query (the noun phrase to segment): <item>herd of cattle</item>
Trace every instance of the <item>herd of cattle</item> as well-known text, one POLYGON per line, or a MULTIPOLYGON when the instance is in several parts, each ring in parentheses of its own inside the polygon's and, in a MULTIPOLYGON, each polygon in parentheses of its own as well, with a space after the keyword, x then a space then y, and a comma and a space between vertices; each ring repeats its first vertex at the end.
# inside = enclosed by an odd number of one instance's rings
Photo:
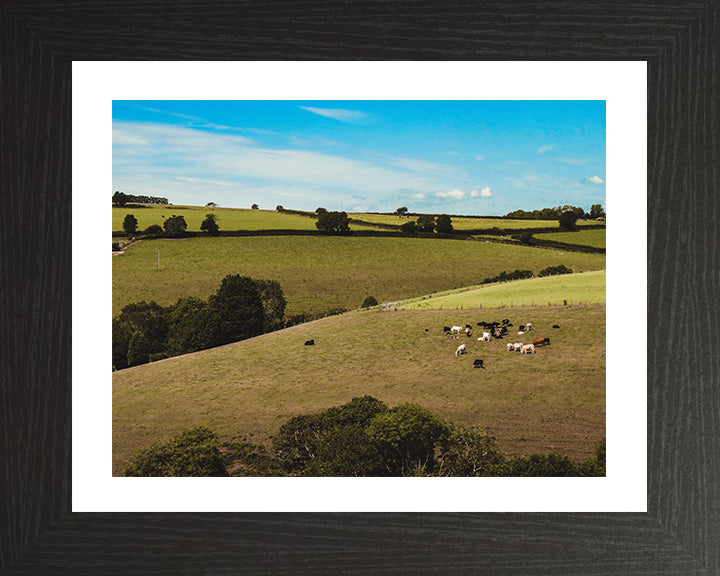
MULTIPOLYGON (((508 329, 514 326, 507 318, 500 322, 478 322, 476 326, 485 329, 480 337, 477 338, 478 341, 489 341, 492 339, 502 339, 509 334, 508 329)), ((536 353, 536 348, 546 346, 550 344, 550 339, 547 337, 535 338, 532 343, 515 342, 506 344, 507 351, 516 351, 522 354, 532 354, 536 353)), ((443 333, 451 339, 456 339, 464 332, 468 338, 472 337, 472 333, 473 327, 467 323, 464 328, 461 326, 444 326, 443 333)), ((532 323, 520 325, 517 334, 521 336, 533 330, 532 323)), ((455 351, 455 356, 460 356, 468 352, 466 344, 460 344, 455 351)), ((473 361, 473 368, 484 368, 484 362, 481 358, 473 361)), ((556 323, 553 328, 561 328, 556 323)))

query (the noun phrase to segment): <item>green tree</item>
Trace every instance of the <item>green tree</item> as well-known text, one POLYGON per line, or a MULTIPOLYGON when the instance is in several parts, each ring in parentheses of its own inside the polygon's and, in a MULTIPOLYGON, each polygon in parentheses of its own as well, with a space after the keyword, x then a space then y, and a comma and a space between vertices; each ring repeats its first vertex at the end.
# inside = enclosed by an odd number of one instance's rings
POLYGON ((173 356, 192 352, 213 346, 216 340, 206 301, 196 297, 181 298, 172 306, 169 316, 169 326, 167 338, 167 355, 173 356))
POLYGON ((133 214, 127 214, 124 219, 123 224, 123 229, 126 233, 131 234, 135 233, 138 226, 138 222, 136 218, 133 214))
POLYGON ((595 204, 591 206, 590 212, 589 214, 590 218, 594 219, 607 216, 606 215, 601 204, 595 204))
POLYGON ((403 206, 396 209, 395 214, 396 215, 400 217, 407 215, 408 209, 408 208, 403 206))
POLYGON ((217 204, 214 202, 208 202, 206 205, 206 207, 217 207, 217 204))
POLYGON ((417 220, 417 226, 421 231, 426 232, 432 233, 435 229, 436 224, 434 216, 426 214, 420 215, 417 220))
POLYGON ((254 280, 248 277, 237 275, 227 275, 223 279, 217 293, 209 298, 209 309, 212 316, 211 321, 217 337, 216 346, 245 339, 262 333, 265 322, 265 315, 261 296, 254 280))
POLYGON ((320 213, 316 222, 316 226, 321 233, 328 234, 344 234, 349 232, 349 218, 345 212, 324 212, 320 213))
POLYGON ((286 306, 287 305, 281 285, 275 280, 254 280, 261 298, 266 321, 265 324, 265 331, 271 331, 281 329, 284 325, 284 318, 286 306))
POLYGON ((559 219, 559 226, 565 229, 570 230, 574 230, 576 222, 578 217, 576 213, 571 210, 566 210, 560 214, 559 219))
POLYGON ((113 369, 119 370, 128 367, 128 349, 132 333, 126 324, 122 323, 119 319, 115 318, 112 322, 112 363, 113 369))
POLYGON ((443 475, 454 476, 489 476, 496 467, 504 462, 504 457, 497 445, 496 439, 492 436, 474 429, 470 429, 451 425, 448 433, 440 439, 440 457, 443 475))
POLYGON ((187 224, 183 216, 181 214, 180 216, 172 215, 164 221, 163 226, 165 232, 167 236, 174 237, 180 237, 184 235, 187 229, 187 224))
POLYGON ((578 469, 572 461, 566 456, 555 453, 546 454, 534 454, 527 458, 516 458, 496 468, 493 475, 502 476, 525 477, 572 477, 580 475, 578 469))
POLYGON ((214 214, 207 214, 204 221, 200 224, 200 230, 205 232, 211 236, 217 236, 219 231, 219 226, 217 223, 217 216, 214 214))
POLYGON ((453 232, 453 227, 451 221, 451 216, 444 214, 437 217, 435 227, 436 232, 443 234, 448 234, 453 232))
POLYGON ((417 405, 408 403, 400 405, 386 412, 382 412, 372 419, 367 428, 368 437, 375 443, 382 457, 384 469, 389 475, 398 476, 417 468, 433 471, 437 463, 434 456, 435 445, 448 430, 445 424, 429 411, 417 405))
POLYGON ((400 225, 400 229, 403 233, 412 234, 417 233, 419 230, 416 221, 410 220, 400 225))
POLYGON ((259 209, 259 208, 258 204, 252 204, 251 209, 255 210, 259 209))
POLYGON ((124 476, 175 477, 223 477, 228 475, 217 435, 206 427, 198 426, 186 430, 173 437, 169 442, 156 444, 135 454, 128 463, 124 471, 124 476))
POLYGON ((148 353, 158 353, 165 350, 169 326, 168 321, 169 309, 159 305, 154 301, 149 302, 141 301, 142 302, 132 303, 125 306, 117 318, 128 329, 131 334, 135 332, 141 332, 147 340, 149 349, 148 353))
POLYGON ((135 331, 132 335, 129 342, 127 356, 127 365, 130 367, 146 363, 148 363, 149 359, 150 349, 148 341, 144 334, 140 331, 135 331))
POLYGON ((113 195, 112 199, 112 203, 116 206, 122 207, 126 205, 129 200, 129 196, 119 191, 116 191, 113 195))

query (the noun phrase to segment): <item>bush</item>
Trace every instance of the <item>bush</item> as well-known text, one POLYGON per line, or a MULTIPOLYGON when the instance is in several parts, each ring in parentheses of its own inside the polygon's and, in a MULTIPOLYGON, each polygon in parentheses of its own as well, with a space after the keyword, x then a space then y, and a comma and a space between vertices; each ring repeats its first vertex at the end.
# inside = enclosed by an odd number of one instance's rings
POLYGON ((572 273, 572 270, 568 268, 564 265, 554 266, 548 267, 542 270, 539 274, 540 277, 564 274, 568 274, 572 273))
POLYGON ((404 233, 413 234, 419 231, 416 221, 409 221, 400 225, 400 230, 404 233))
POLYGON ((497 441, 493 436, 473 429, 451 426, 449 432, 440 442, 440 455, 442 475, 451 476, 483 476, 490 475, 492 471, 504 462, 504 457, 497 445, 497 441))
POLYGON ((579 476, 578 468, 575 465, 568 457, 555 453, 550 453, 546 455, 540 454, 534 454, 527 458, 516 458, 512 460, 505 465, 500 466, 495 469, 496 475, 501 476, 526 477, 566 477, 579 476))
POLYGON ((127 365, 130 367, 142 364, 148 363, 150 353, 148 340, 141 331, 135 331, 132 335, 129 342, 127 356, 127 365))
POLYGON ((449 234, 453 232, 453 228, 450 216, 444 214, 437 217, 435 224, 435 232, 443 234, 449 234))
POLYGON ((118 251, 120 250, 120 246, 119 242, 115 241, 113 241, 112 244, 112 251, 118 251))
POLYGON ((568 210, 561 213, 558 220, 559 222, 559 226, 565 229, 570 230, 574 230, 578 216, 574 211, 568 210))
POLYGON ((219 448, 218 437, 213 431, 201 426, 184 430, 165 444, 156 444, 149 448, 141 451, 131 458, 124 472, 125 476, 178 477, 196 476, 200 477, 221 476, 228 476, 224 460, 219 448))
POLYGON ((505 271, 501 272, 498 276, 490 278, 483 280, 482 284, 494 283, 499 282, 505 282, 515 280, 530 278, 534 276, 533 272, 530 270, 521 270, 517 269, 514 271, 509 273, 505 271))
POLYGON ((432 215, 420 215, 417 220, 417 225, 420 230, 424 232, 432 233, 435 229, 436 224, 435 219, 432 215))
POLYGON ((371 307, 376 306, 378 305, 378 301, 372 296, 368 296, 363 302, 361 307, 363 308, 367 308, 371 307))
POLYGON ((524 244, 530 245, 534 243, 533 234, 529 232, 523 232, 519 237, 519 241, 524 244))
POLYGON ((147 236, 155 237, 163 235, 163 229, 160 225, 152 224, 145 229, 144 234, 147 236))
POLYGON ((316 224, 317 229, 322 233, 327 234, 344 234, 349 232, 349 218, 345 212, 328 212, 326 211, 319 214, 316 224))

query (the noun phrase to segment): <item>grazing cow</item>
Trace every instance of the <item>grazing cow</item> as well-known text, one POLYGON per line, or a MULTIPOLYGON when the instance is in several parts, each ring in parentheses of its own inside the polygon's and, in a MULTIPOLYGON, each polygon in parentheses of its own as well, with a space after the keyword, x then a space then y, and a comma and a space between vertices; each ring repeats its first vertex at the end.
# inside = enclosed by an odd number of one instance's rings
POLYGON ((446 326, 443 329, 445 335, 447 335, 451 333, 451 328, 446 326))
POLYGON ((304 345, 306 346, 310 346, 315 344, 314 341, 314 339, 309 340, 305 341, 304 345))
POLYGON ((508 320, 510 319, 503 319, 502 322, 503 325, 508 325, 510 321, 508 320))
POLYGON ((518 331, 518 335, 524 335, 525 332, 521 331, 518 331))
POLYGON ((528 331, 528 332, 532 330, 533 330, 532 324, 531 323, 527 323, 526 327, 527 325, 526 331, 528 331))
POLYGON ((519 331, 525 331, 525 325, 521 325, 519 328, 519 331))
POLYGON ((463 344, 459 346, 458 347, 455 353, 456 357, 461 355, 467 353, 466 345, 464 344, 463 344))
POLYGON ((513 345, 514 351, 521 351, 523 346, 523 343, 514 343, 513 345))
POLYGON ((483 332, 482 340, 486 341, 490 341, 491 333, 489 332, 483 332))
POLYGON ((509 327, 513 327, 513 324, 512 323, 508 323, 504 326, 509 327))
POLYGON ((458 334, 462 332, 463 328, 460 326, 455 325, 457 326, 451 326, 450 331, 452 333, 456 333, 458 334))
POLYGON ((466 324, 465 327, 466 331, 472 329, 472 326, 468 324, 466 324))
POLYGON ((555 324, 551 327, 554 329, 559 329, 560 327, 559 325, 555 324))
POLYGON ((483 360, 481 359, 475 359, 472 366, 474 367, 472 368, 479 368, 484 369, 483 362, 483 360))
POLYGON ((522 346, 522 347, 520 351, 521 354, 532 354, 536 353, 535 348, 533 344, 529 344, 522 346))
POLYGON ((513 344, 509 343, 506 346, 507 350, 509 351, 513 351, 513 344))
POLYGON ((534 340, 533 344, 536 346, 545 346, 550 344, 550 339, 546 337, 547 338, 538 338, 534 340))

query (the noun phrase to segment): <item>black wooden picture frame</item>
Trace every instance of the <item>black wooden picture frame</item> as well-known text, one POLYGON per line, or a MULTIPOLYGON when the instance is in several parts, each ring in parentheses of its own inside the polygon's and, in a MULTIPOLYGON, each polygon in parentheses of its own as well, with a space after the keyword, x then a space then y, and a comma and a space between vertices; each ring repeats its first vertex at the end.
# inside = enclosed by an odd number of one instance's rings
POLYGON ((717 210, 720 181, 720 8, 719 0, 544 2, 339 2, 140 1, 91 3, 6 0, 0 5, 0 384, 0 573, 5 574, 307 574, 446 573, 529 575, 556 574, 720 574, 720 353, 716 344, 720 314, 717 210), (452 513, 318 513, 228 514, 71 513, 71 395, 72 361, 72 306, 71 241, 83 222, 71 222, 71 67, 77 60, 643 60, 648 62, 648 513, 452 513))

